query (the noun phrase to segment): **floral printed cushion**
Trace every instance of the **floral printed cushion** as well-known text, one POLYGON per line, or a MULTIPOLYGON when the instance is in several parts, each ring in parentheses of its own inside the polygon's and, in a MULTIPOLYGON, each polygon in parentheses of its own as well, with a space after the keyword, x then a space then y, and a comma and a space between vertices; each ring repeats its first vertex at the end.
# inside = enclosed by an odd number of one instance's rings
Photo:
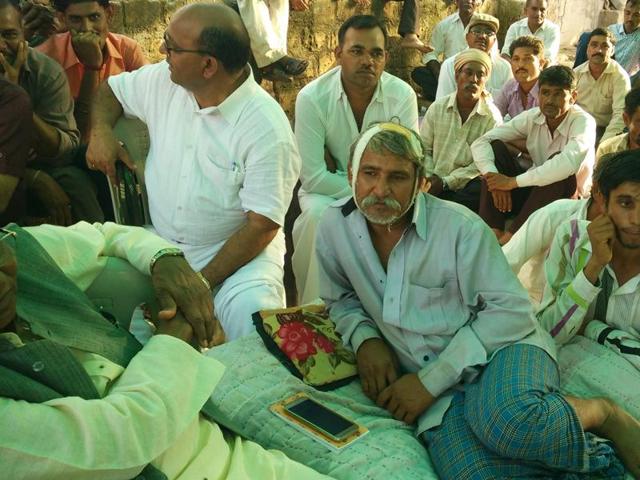
POLYGON ((323 305, 314 304, 285 309, 258 311, 253 317, 254 323, 268 350, 294 375, 301 379, 307 384, 321 390, 330 390, 350 382, 357 374, 356 361, 353 352, 344 346, 341 339, 327 313, 323 305))

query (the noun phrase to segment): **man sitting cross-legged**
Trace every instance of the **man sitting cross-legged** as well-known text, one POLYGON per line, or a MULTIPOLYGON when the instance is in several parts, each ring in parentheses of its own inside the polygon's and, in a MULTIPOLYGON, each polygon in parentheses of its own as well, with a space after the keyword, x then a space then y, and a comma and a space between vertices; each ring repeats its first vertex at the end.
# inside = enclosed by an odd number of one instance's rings
POLYGON ((424 440, 440 478, 458 480, 553 476, 567 471, 583 479, 594 473, 617 478, 624 472, 611 447, 584 431, 592 431, 613 440, 618 452, 634 475, 640 475, 640 424, 607 399, 584 400, 558 394, 559 378, 552 339, 537 322, 526 295, 505 260, 489 228, 468 209, 420 192, 426 184, 423 143, 415 133, 397 124, 375 124, 357 139, 349 167, 354 196, 335 203, 327 210, 318 229, 317 250, 322 273, 321 294, 344 341, 353 347, 364 392, 398 419, 410 424, 418 420, 418 433, 424 440))
POLYGON ((417 131, 418 127, 417 99, 414 91, 407 83, 394 76, 384 72, 387 56, 387 34, 383 23, 371 15, 358 15, 347 19, 338 30, 338 43, 335 54, 340 65, 311 82, 300 91, 296 101, 295 134, 302 161, 299 198, 302 212, 295 222, 293 229, 294 251, 292 261, 299 301, 304 304, 318 298, 318 272, 314 251, 316 227, 320 217, 330 203, 352 193, 346 177, 349 149, 359 133, 373 123, 395 117, 404 125, 417 131))
POLYGON ((505 118, 511 119, 524 111, 538 106, 539 86, 538 80, 541 72, 546 66, 547 62, 544 55, 544 46, 541 40, 533 36, 522 36, 513 41, 510 46, 511 66, 514 78, 507 81, 502 89, 495 95, 494 102, 505 118))
POLYGON ((628 132, 606 139, 600 143, 596 152, 596 163, 606 154, 622 151, 636 149, 640 148, 640 86, 631 90, 626 96, 624 110, 622 117, 628 132))
POLYGON ((435 101, 428 110, 421 128, 421 135, 425 144, 425 162, 426 170, 431 187, 429 191, 433 195, 462 204, 477 213, 480 194, 480 178, 471 153, 470 146, 476 139, 495 126, 502 123, 501 115, 485 90, 486 81, 491 71, 491 59, 485 52, 475 49, 469 49, 457 55, 455 64, 457 88, 456 92, 435 101))
POLYGON ((584 335, 621 353, 640 369, 640 317, 638 307, 638 300, 640 296, 640 162, 638 158, 639 151, 627 151, 606 155, 598 165, 593 178, 599 188, 594 193, 594 201, 599 205, 601 212, 591 223, 576 219, 565 223, 558 229, 545 264, 547 283, 538 317, 544 328, 549 331, 558 344, 565 344, 576 335, 584 335))
MULTIPOLYGON (((0 413, 3 427, 0 432, 0 456, 7 478, 41 480, 74 478, 80 480, 140 478, 294 480, 327 478, 275 451, 267 451, 253 443, 223 433, 219 426, 199 414, 212 411, 209 397, 223 375, 224 366, 188 345, 202 324, 191 325, 184 317, 212 317, 211 297, 205 285, 182 257, 162 254, 171 244, 141 228, 81 223, 68 228, 45 226, 23 229, 13 226, 0 237, 0 413), (150 274, 158 298, 163 298, 164 307, 155 321, 157 333, 143 348, 125 329, 107 320, 83 293, 110 260, 129 260, 139 276, 150 274)), ((222 342, 222 332, 216 330, 213 344, 222 342)))
POLYGON ((285 244, 281 229, 299 171, 299 159, 290 125, 282 109, 272 97, 257 85, 250 73, 248 62, 250 51, 249 36, 238 14, 224 4, 188 4, 176 12, 165 32, 161 50, 166 56, 165 61, 111 77, 101 87, 94 103, 91 136, 86 158, 94 167, 114 177, 116 160, 130 161, 114 136, 113 126, 122 114, 139 118, 149 126, 151 145, 145 165, 145 179, 153 228, 163 237, 183 249, 191 265, 202 273, 212 287, 216 313, 231 340, 253 331, 252 314, 258 310, 283 307, 284 303, 283 269, 285 244))
POLYGON ((480 202, 480 215, 494 231, 501 244, 505 244, 527 219, 532 212, 556 199, 572 197, 576 191, 583 197, 588 196, 590 189, 590 177, 594 159, 595 123, 592 117, 575 104, 575 78, 571 69, 563 66, 553 66, 543 71, 539 77, 540 93, 540 106, 521 113, 509 122, 490 131, 475 141, 471 148, 477 167, 484 177, 480 202), (505 231, 506 216, 512 212, 516 217, 505 231))

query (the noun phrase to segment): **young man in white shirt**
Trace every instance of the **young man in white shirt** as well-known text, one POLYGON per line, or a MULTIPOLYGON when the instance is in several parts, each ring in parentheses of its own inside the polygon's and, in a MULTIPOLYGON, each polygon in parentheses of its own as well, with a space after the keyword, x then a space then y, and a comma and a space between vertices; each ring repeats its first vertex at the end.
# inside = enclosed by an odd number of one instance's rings
POLYGON ((314 250, 317 223, 329 204, 352 193, 346 175, 350 147, 361 131, 374 122, 387 121, 395 117, 406 127, 418 130, 417 98, 412 88, 405 82, 385 72, 387 35, 383 24, 371 15, 357 15, 345 21, 338 31, 338 45, 335 54, 340 65, 327 72, 306 86, 299 92, 296 103, 295 134, 302 161, 299 198, 302 213, 296 220, 293 230, 294 251, 292 261, 299 301, 305 303, 318 297, 318 272, 314 250))
POLYGON ((544 45, 544 55, 551 65, 555 64, 560 46, 560 30, 559 26, 545 18, 548 6, 547 0, 526 0, 524 11, 526 17, 511 24, 506 34, 502 50, 502 54, 508 61, 511 57, 510 48, 512 42, 519 37, 526 35, 531 35, 540 39, 544 45))
POLYGON ((594 161, 595 122, 591 116, 575 105, 575 78, 572 70, 564 66, 554 66, 542 71, 539 80, 540 91, 539 96, 540 106, 526 111, 505 124, 497 127, 475 141, 471 147, 475 162, 485 180, 482 185, 479 214, 494 231, 501 245, 505 244, 535 210, 559 198, 571 198, 577 191, 580 196, 588 196, 590 189, 590 179, 594 161), (507 215, 516 215, 510 226, 505 230, 507 215))
POLYGON ((481 7, 483 0, 456 0, 458 11, 442 20, 433 29, 429 45, 433 50, 422 57, 424 67, 418 67, 411 72, 412 79, 421 87, 423 95, 427 100, 434 101, 436 93, 441 64, 445 60, 455 55, 468 47, 465 38, 465 29, 474 13, 481 7))
POLYGON ((283 263, 285 244, 281 227, 299 174, 299 158, 289 123, 281 107, 254 81, 247 63, 250 54, 249 37, 238 14, 228 7, 218 4, 193 4, 178 10, 168 26, 161 49, 166 55, 166 61, 144 67, 134 72, 113 76, 101 88, 93 109, 93 125, 87 156, 90 166, 113 176, 117 158, 130 162, 113 135, 112 126, 122 113, 142 119, 149 126, 151 145, 145 167, 145 179, 153 228, 164 238, 180 246, 193 268, 201 272, 211 286, 216 315, 231 340, 253 331, 252 314, 259 310, 284 306, 283 263))
POLYGON ((491 58, 484 52, 477 49, 468 49, 457 55, 455 64, 457 88, 455 93, 437 100, 429 107, 420 131, 425 144, 425 161, 427 174, 431 187, 429 191, 432 195, 464 205, 474 212, 478 211, 481 181, 471 153, 470 146, 476 139, 495 126, 502 123, 502 117, 485 90, 486 81, 491 71, 491 58))
MULTIPOLYGON (((468 48, 476 48, 490 54, 492 61, 492 70, 491 75, 488 80, 486 88, 492 95, 498 92, 508 80, 512 78, 511 66, 509 62, 504 59, 494 50, 497 40, 497 33, 499 29, 499 20, 491 15, 476 13, 471 19, 465 30, 465 38, 467 42, 468 48)), ((438 86, 436 94, 437 99, 455 92, 456 88, 454 66, 455 60, 455 56, 449 58, 443 62, 438 81, 438 86)))
POLYGON ((621 465, 609 445, 595 453, 601 441, 584 432, 593 431, 613 441, 620 456, 638 476, 640 424, 612 402, 602 399, 583 400, 558 394, 559 377, 552 340, 536 321, 526 294, 510 270, 490 230, 468 209, 421 192, 426 185, 423 147, 417 134, 396 124, 377 124, 363 133, 354 148, 349 171, 354 194, 330 206, 318 230, 317 250, 323 275, 322 296, 342 338, 356 353, 359 375, 364 393, 399 420, 417 425, 416 433, 424 442, 440 479, 450 480, 551 477, 565 471, 608 474, 621 471, 621 465))
POLYGON ((624 124, 622 116, 625 96, 630 89, 630 79, 626 72, 612 57, 614 50, 614 39, 612 34, 605 29, 597 28, 592 31, 588 38, 587 53, 588 61, 574 69, 577 83, 577 98, 576 103, 596 119, 598 130, 597 141, 605 140, 621 133, 624 128, 624 124))

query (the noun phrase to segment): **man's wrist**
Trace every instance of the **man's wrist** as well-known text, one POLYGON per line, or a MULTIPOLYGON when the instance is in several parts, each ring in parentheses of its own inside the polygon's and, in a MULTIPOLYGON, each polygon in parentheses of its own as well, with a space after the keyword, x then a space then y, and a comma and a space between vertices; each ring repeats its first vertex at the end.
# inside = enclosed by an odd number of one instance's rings
POLYGON ((174 248, 170 247, 171 248, 165 248, 157 252, 151 259, 149 265, 149 271, 152 275, 157 262, 161 259, 167 257, 184 257, 184 252, 178 248, 174 248))
POLYGON ((602 265, 598 262, 592 257, 587 263, 584 268, 583 272, 587 280, 594 286, 599 287, 600 283, 599 281, 599 277, 602 271, 605 267, 605 265, 602 265))

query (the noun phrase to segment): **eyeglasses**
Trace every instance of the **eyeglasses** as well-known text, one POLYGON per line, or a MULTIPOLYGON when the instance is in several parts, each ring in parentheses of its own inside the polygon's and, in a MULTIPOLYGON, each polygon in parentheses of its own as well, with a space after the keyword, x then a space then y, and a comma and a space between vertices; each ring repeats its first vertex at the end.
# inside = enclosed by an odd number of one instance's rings
POLYGON ((163 45, 164 49, 169 56, 175 53, 194 53, 202 55, 207 55, 212 56, 214 55, 210 52, 202 50, 190 49, 184 49, 179 47, 175 47, 169 46, 168 40, 166 34, 163 37, 163 45))
POLYGON ((490 38, 496 36, 496 32, 490 29, 472 27, 469 32, 478 37, 484 35, 490 38))
POLYGON ((0 242, 1 242, 8 237, 16 237, 16 232, 11 231, 4 228, 0 228, 0 234, 2 234, 2 236, 0 236, 0 242))

